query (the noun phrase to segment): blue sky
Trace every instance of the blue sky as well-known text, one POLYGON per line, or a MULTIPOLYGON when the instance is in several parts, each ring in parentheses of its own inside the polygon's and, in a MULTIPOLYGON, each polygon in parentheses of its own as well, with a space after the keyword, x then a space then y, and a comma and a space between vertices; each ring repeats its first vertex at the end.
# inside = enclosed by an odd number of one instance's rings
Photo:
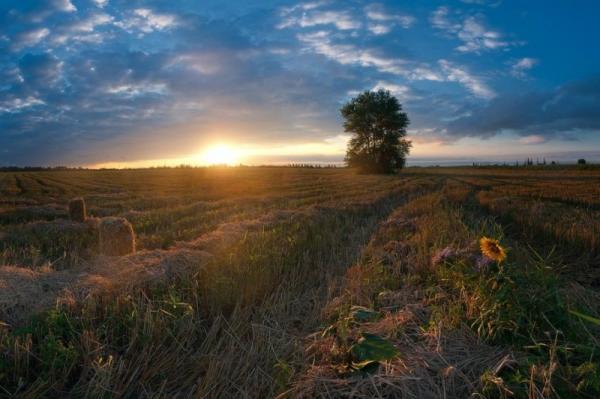
POLYGON ((366 89, 386 88, 399 98, 412 121, 408 132, 414 143, 412 163, 452 160, 513 160, 539 156, 568 162, 582 156, 600 161, 600 51, 598 46, 600 5, 597 1, 537 1, 479 0, 445 1, 217 1, 65 0, 29 1, 5 0, 0 5, 0 165, 119 165, 123 166, 202 161, 203 151, 212 146, 236 152, 235 160, 250 163, 291 162, 333 162, 342 160, 346 139, 338 112, 341 105, 355 94, 366 89))

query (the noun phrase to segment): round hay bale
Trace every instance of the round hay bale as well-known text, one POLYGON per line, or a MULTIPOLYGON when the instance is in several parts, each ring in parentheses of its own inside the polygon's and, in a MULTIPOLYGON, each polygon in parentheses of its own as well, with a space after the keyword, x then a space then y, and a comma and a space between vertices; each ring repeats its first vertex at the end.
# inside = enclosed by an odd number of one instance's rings
POLYGON ((132 225, 127 219, 118 217, 108 217, 100 219, 99 230, 100 252, 105 255, 114 256, 120 256, 129 254, 135 252, 135 237, 132 225))
POLYGON ((74 198, 69 203, 69 215, 71 220, 78 222, 84 222, 86 219, 86 210, 85 203, 83 198, 74 198))

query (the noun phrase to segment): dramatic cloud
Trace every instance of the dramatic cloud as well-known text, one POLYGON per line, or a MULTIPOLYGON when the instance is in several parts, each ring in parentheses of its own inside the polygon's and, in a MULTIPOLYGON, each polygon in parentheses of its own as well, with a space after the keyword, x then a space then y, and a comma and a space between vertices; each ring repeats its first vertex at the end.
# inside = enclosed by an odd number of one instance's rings
POLYGON ((491 1, 450 1, 443 7, 386 0, 362 3, 333 0, 298 2, 288 0, 277 3, 206 0, 199 2, 169 2, 150 0, 43 0, 0 2, 0 164, 89 164, 112 161, 120 162, 188 156, 205 145, 221 140, 284 148, 341 139, 340 105, 360 91, 384 88, 399 98, 411 118, 410 133, 416 143, 456 143, 465 136, 489 138, 510 133, 530 149, 551 145, 562 139, 589 147, 600 130, 598 77, 565 84, 569 80, 585 77, 600 67, 592 38, 559 25, 567 17, 583 17, 582 11, 565 9, 552 22, 527 18, 527 29, 537 29, 530 38, 514 24, 519 15, 534 15, 536 10, 524 2, 510 5, 491 1), (572 47, 554 45, 566 36, 572 47))
POLYGON ((554 137, 571 138, 576 137, 577 131, 598 131, 600 127, 600 76, 567 84, 553 91, 523 94, 515 96, 504 96, 493 100, 486 106, 473 112, 470 116, 460 118, 448 124, 448 133, 452 136, 475 136, 490 137, 508 130, 530 138, 525 138, 525 144, 536 144, 554 137))

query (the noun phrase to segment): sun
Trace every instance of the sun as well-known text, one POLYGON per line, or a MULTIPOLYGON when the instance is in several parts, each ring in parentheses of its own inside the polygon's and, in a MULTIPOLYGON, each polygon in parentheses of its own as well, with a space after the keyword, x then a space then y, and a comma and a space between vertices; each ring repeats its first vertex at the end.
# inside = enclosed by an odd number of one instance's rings
POLYGON ((215 145, 208 148, 202 153, 200 157, 200 161, 204 164, 209 165, 233 165, 239 161, 239 155, 234 149, 227 145, 219 144, 220 145, 215 145))

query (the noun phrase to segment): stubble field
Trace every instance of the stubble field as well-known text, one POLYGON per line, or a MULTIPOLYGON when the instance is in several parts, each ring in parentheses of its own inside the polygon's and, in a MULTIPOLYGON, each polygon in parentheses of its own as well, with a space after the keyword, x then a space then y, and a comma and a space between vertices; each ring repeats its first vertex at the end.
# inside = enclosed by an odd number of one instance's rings
POLYGON ((350 397, 451 397, 597 398, 600 390, 600 170, 571 168, 489 168, 407 168, 398 176, 359 175, 347 169, 275 168, 230 168, 12 172, 0 172, 0 397, 350 397), (119 216, 130 220, 136 235, 137 253, 123 256, 100 256, 95 236, 83 233, 80 224, 68 222, 67 202, 74 197, 84 197, 91 217, 119 216), (498 241, 507 258, 494 260, 482 254, 478 241, 484 236, 498 241))

